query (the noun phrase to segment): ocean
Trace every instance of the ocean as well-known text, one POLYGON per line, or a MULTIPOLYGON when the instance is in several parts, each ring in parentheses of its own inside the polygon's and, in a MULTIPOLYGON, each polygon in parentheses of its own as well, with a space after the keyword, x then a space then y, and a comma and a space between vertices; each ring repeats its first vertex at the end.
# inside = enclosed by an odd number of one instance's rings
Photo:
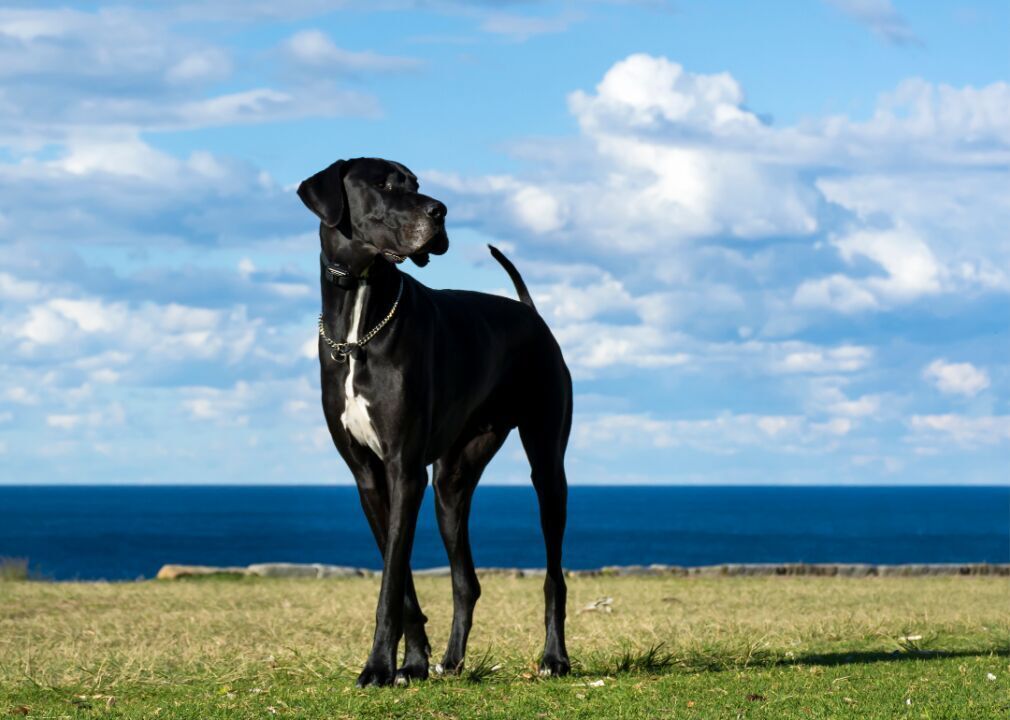
MULTIPOLYGON (((571 487, 563 564, 573 570, 613 565, 662 563, 690 566, 724 563, 803 562, 924 563, 969 562, 1010 562, 1010 487, 611 487, 571 487)), ((353 487, 68 487, 0 487, 0 557, 27 557, 33 574, 54 580, 89 579, 122 580, 153 577, 163 563, 242 565, 258 562, 315 562, 375 568, 382 564, 353 487)), ((487 486, 477 489, 470 524, 477 566, 542 567, 545 563, 534 492, 530 487, 487 486)), ((439 538, 430 487, 421 512, 411 565, 417 569, 447 565, 447 559, 439 538)))

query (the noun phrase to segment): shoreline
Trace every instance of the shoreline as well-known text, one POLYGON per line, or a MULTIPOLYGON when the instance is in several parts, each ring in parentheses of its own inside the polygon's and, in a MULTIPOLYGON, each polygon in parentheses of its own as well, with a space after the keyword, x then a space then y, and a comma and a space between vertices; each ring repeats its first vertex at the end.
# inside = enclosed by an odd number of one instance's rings
MULTIPOLYGON (((659 564, 643 565, 611 566, 585 570, 564 570, 567 577, 616 577, 625 576, 716 577, 766 576, 801 577, 908 577, 919 576, 1010 577, 1010 563, 942 563, 878 564, 852 563, 728 563, 694 567, 659 564)), ((374 569, 312 563, 261 563, 245 566, 163 565, 154 579, 173 580, 192 577, 215 576, 315 579, 381 576, 381 571, 374 569)), ((546 574, 544 568, 488 567, 476 569, 478 576, 541 577, 546 574)), ((449 566, 413 570, 416 577, 449 577, 449 566)))

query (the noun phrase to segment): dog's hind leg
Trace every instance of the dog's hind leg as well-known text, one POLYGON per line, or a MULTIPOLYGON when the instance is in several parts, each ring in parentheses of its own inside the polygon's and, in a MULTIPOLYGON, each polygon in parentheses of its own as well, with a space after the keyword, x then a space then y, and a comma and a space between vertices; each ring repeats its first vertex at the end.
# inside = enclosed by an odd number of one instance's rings
POLYGON ((546 574, 544 586, 546 640, 539 671, 544 675, 566 675, 570 670, 570 663, 566 649, 564 632, 567 590, 561 562, 563 538, 566 523, 567 485, 564 467, 564 456, 571 424, 571 409, 570 394, 562 398, 546 394, 540 396, 551 400, 540 404, 548 407, 535 408, 519 426, 521 439, 531 466, 531 476, 539 501, 541 525, 546 548, 546 574))
MULTIPOLYGON (((411 571, 408 564, 404 587, 403 631, 405 643, 405 653, 403 665, 397 670, 396 679, 404 681, 427 678, 430 646, 425 629, 426 618, 421 610, 415 589, 411 571)), ((380 551, 384 552, 386 546, 389 522, 389 501, 384 469, 376 459, 368 462, 367 467, 356 474, 360 500, 380 551)))
POLYGON ((475 605, 480 595, 480 585, 476 575, 471 551, 468 524, 473 492, 485 467, 506 439, 509 431, 505 429, 480 434, 452 450, 435 464, 433 477, 438 525, 450 560, 453 597, 453 618, 450 636, 441 665, 436 670, 447 673, 458 673, 462 668, 475 605))

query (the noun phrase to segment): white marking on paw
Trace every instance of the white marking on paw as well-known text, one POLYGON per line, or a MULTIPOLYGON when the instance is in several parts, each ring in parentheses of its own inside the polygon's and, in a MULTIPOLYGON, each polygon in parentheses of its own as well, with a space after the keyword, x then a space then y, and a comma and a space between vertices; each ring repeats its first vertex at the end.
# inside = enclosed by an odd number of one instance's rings
POLYGON ((400 675, 395 678, 395 685, 405 687, 409 685, 409 681, 407 677, 403 675, 400 675))
POLYGON ((444 669, 442 663, 438 663, 434 665, 433 670, 435 674, 439 675, 443 675, 444 673, 444 669))
MULTIPOLYGON (((353 382, 355 367, 355 360, 353 355, 348 355, 348 372, 345 384, 345 408, 341 416, 341 422, 344 427, 359 443, 368 447, 380 458, 382 458, 381 446, 368 412, 369 403, 366 398, 355 393, 353 382)), ((351 322, 347 342, 356 342, 358 338, 358 328, 361 318, 364 295, 364 290, 360 287, 354 290, 355 296, 351 322)))

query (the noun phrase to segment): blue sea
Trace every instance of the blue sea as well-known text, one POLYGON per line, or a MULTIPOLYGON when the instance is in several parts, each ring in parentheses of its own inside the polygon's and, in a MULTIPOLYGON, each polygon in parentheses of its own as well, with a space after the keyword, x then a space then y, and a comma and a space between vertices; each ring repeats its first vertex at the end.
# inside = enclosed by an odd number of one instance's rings
MULTIPOLYGON (((796 562, 935 563, 958 562, 1010 562, 1010 487, 968 488, 940 487, 638 487, 571 487, 563 564, 571 569, 618 565, 660 563, 690 566, 724 563, 796 562)), ((273 561, 316 562, 376 568, 382 563, 352 487, 60 487, 0 487, 0 556, 28 558, 33 573, 54 580, 150 578, 165 563, 236 565, 273 561)), ((528 487, 478 487, 471 519, 471 534, 477 566, 542 567, 545 560, 534 491, 528 487)), ((429 487, 421 513, 412 564, 416 569, 448 564, 439 536, 429 487)))

